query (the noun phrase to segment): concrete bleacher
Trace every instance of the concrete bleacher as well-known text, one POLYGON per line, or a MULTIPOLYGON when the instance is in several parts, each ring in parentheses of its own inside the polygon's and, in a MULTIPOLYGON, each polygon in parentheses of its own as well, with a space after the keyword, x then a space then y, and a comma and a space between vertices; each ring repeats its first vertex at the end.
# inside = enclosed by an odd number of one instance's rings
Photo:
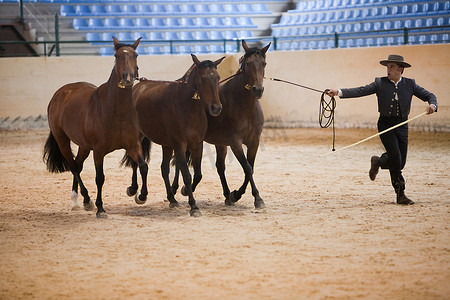
POLYGON ((272 36, 278 38, 278 48, 283 50, 320 49, 334 48, 337 42, 337 47, 353 47, 376 46, 433 43, 448 43, 450 30, 450 1, 421 1, 399 0, 388 1, 378 0, 317 0, 299 2, 296 8, 283 13, 280 22, 271 25, 272 31, 272 36), (336 42, 335 32, 339 36, 336 42))

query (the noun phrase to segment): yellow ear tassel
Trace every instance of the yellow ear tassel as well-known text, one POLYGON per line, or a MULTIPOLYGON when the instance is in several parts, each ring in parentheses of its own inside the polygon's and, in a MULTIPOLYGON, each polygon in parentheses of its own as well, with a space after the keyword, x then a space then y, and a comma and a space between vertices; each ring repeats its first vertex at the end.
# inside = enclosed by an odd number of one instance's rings
POLYGON ((193 100, 200 100, 200 97, 197 91, 196 91, 192 97, 193 100))
POLYGON ((245 87, 247 90, 251 90, 251 86, 248 84, 246 84, 245 87))

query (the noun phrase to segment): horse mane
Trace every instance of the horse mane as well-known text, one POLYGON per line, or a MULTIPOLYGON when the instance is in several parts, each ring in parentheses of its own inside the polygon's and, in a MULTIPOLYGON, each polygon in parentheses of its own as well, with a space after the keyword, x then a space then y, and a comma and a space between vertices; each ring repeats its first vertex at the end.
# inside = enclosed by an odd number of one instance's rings
POLYGON ((134 47, 130 44, 118 43, 120 44, 115 45, 114 49, 116 50, 114 51, 118 51, 120 48, 125 47, 129 47, 133 48, 134 47))
MULTIPOLYGON (((187 82, 187 80, 197 65, 194 62, 193 64, 181 78, 176 81, 180 81, 187 82)), ((204 60, 206 61, 203 61, 199 64, 199 68, 207 67, 211 67, 216 68, 215 64, 210 60, 204 60)))

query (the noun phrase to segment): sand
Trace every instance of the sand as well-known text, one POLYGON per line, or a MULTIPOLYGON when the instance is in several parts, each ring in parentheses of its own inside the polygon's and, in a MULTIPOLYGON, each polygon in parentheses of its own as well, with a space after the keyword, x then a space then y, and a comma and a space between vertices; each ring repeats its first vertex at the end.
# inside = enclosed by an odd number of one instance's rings
MULTIPOLYGON (((234 207, 225 206, 219 179, 214 168, 214 148, 205 144, 202 181, 194 194, 203 215, 198 218, 190 217, 186 197, 176 194, 182 208, 169 210, 160 173, 161 151, 158 145, 153 146, 149 168, 149 200, 141 207, 124 193, 130 182, 131 170, 118 167, 123 150, 111 153, 105 159, 104 205, 109 217, 105 219, 96 219, 95 212, 71 211, 70 193, 72 178, 70 173, 56 174, 48 173, 42 161, 43 146, 48 130, 0 131, 0 299, 355 299, 450 299, 450 176, 450 133, 411 132, 408 159, 404 172, 407 183, 406 194, 417 203, 411 206, 397 206, 387 171, 381 171, 375 181, 369 181, 368 174, 370 157, 384 151, 378 138, 349 149, 324 157, 318 155, 331 151, 331 131, 327 129, 264 129, 264 137, 256 160, 255 181, 267 206, 264 210, 255 210, 250 189, 234 207)), ((337 149, 374 134, 375 130, 337 129, 337 149)), ((243 180, 242 170, 230 151, 227 160, 227 173, 230 189, 238 188, 243 180)), ((86 162, 82 177, 93 199, 96 193, 94 168, 91 155, 86 162)))

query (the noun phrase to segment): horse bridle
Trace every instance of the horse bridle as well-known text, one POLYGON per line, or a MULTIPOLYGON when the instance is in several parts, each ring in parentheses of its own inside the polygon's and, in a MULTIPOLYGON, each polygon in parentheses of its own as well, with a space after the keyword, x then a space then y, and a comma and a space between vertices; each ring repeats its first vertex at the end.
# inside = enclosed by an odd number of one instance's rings
MULTIPOLYGON (((227 81, 237 76, 242 73, 244 73, 244 61, 246 61, 246 54, 239 59, 239 62, 240 66, 238 70, 235 74, 234 74, 219 82, 220 83, 226 82, 227 81)), ((260 54, 263 58, 264 56, 261 51, 260 52, 259 49, 247 56, 247 59, 252 56, 258 54, 260 54)), ((252 88, 250 84, 246 83, 244 86, 245 89, 250 90, 252 88)))

